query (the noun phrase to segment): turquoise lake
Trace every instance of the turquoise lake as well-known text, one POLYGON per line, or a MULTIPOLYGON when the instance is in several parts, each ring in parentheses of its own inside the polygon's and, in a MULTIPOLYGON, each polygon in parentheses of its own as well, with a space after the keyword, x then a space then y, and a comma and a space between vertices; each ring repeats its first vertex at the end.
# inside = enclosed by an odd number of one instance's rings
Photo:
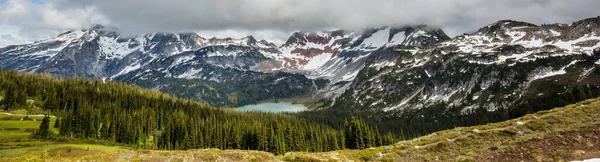
POLYGON ((248 105, 240 107, 234 108, 237 110, 245 111, 252 110, 257 110, 271 112, 298 112, 303 111, 308 109, 303 105, 301 104, 295 104, 284 102, 280 102, 278 103, 265 103, 253 105, 248 105))

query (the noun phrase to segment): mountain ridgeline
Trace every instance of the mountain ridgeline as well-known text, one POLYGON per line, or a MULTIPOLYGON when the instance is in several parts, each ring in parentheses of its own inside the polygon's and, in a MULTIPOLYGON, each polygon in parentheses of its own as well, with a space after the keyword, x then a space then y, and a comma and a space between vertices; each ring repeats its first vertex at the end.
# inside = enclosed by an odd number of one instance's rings
POLYGON ((304 96, 318 98, 322 96, 336 96, 346 88, 338 86, 349 82, 364 65, 365 57, 378 48, 395 44, 418 46, 430 45, 448 38, 441 30, 425 26, 389 27, 351 31, 301 32, 294 33, 286 44, 279 47, 264 40, 257 40, 251 36, 240 39, 224 38, 203 38, 194 33, 155 33, 130 37, 123 37, 114 29, 97 25, 90 29, 69 31, 55 38, 22 45, 17 45, 0 48, 0 66, 6 69, 14 69, 24 72, 46 73, 58 78, 73 77, 84 77, 125 82, 131 84, 163 91, 180 97, 193 99, 217 106, 239 106, 255 103, 262 100, 304 96))

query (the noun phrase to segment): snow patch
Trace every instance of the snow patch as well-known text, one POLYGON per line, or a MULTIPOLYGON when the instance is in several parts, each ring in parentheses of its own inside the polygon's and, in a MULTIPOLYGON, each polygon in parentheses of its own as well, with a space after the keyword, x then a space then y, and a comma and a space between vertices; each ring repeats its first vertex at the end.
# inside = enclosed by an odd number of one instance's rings
POLYGON ((397 33, 392 37, 392 39, 388 44, 388 46, 394 45, 403 44, 403 43, 406 39, 406 36, 404 31, 397 33))
POLYGON ((364 40, 360 46, 361 47, 380 47, 388 43, 389 36, 390 32, 390 28, 387 28, 383 30, 380 30, 372 34, 371 37, 368 38, 364 40))
POLYGON ((578 82, 582 81, 582 80, 588 76, 594 69, 595 71, 595 67, 591 67, 593 68, 585 69, 584 69, 582 73, 580 75, 577 81, 578 82))
POLYGON ((117 74, 112 77, 111 76, 111 80, 115 77, 126 74, 133 71, 138 69, 142 67, 141 64, 136 62, 136 63, 127 66, 117 74))
POLYGON ((374 64, 370 65, 370 67, 373 67, 377 69, 378 70, 379 70, 384 67, 396 66, 395 65, 397 64, 393 61, 381 61, 383 62, 378 62, 374 64))
POLYGON ((279 78, 272 82, 274 83, 271 84, 277 84, 281 81, 288 78, 289 77, 281 77, 283 78, 279 78))
POLYGON ((303 67, 304 70, 311 70, 316 69, 322 66, 330 60, 332 60, 331 59, 333 55, 329 53, 324 53, 320 55, 318 55, 316 56, 311 58, 309 62, 305 65, 303 67))
POLYGON ((178 76, 176 76, 176 78, 185 79, 195 79, 194 75, 196 75, 197 74, 203 70, 202 68, 200 69, 192 69, 194 68, 187 70, 186 72, 178 76))
POLYGON ((422 87, 421 89, 410 96, 397 105, 392 107, 384 108, 383 111, 389 111, 397 109, 405 105, 424 90, 425 87, 422 87))
POLYGON ((189 56, 185 56, 177 58, 171 65, 170 67, 169 65, 169 68, 175 66, 175 65, 179 65, 187 62, 193 60, 195 56, 193 55, 187 55, 189 56))
POLYGON ((431 78, 431 76, 427 70, 424 70, 424 71, 428 78, 431 78))
POLYGON ((122 42, 118 42, 119 38, 101 37, 100 37, 98 42, 100 47, 101 52, 106 59, 121 59, 127 55, 139 50, 143 49, 143 44, 140 43, 145 43, 145 41, 141 42, 139 42, 134 39, 129 39, 128 41, 122 42), (130 45, 136 44, 137 42, 137 46, 130 48, 130 45))
POLYGON ((240 50, 214 50, 216 51, 208 52, 206 56, 211 57, 223 56, 224 57, 236 57, 240 54, 242 54, 246 51, 240 50))
POLYGON ((513 43, 518 41, 522 39, 522 38, 526 36, 527 32, 517 31, 510 30, 505 33, 510 36, 513 43))
POLYGON ((550 33, 554 36, 560 36, 563 35, 559 32, 554 30, 550 30, 550 33))
POLYGON ((551 68, 543 68, 540 73, 534 76, 533 79, 534 80, 550 77, 558 75, 562 75, 566 74, 566 73, 565 69, 577 63, 578 61, 579 60, 574 60, 576 61, 573 61, 569 64, 567 66, 563 67, 559 70, 555 71, 552 71, 551 68))
POLYGON ((360 71, 358 70, 356 71, 355 71, 351 73, 347 74, 342 77, 342 81, 350 81, 354 79, 358 74, 360 71))
POLYGON ((44 42, 59 41, 63 41, 70 42, 77 39, 81 38, 81 37, 86 33, 81 30, 74 30, 67 34, 61 35, 59 37, 52 39, 46 40, 48 41, 42 41, 44 42))

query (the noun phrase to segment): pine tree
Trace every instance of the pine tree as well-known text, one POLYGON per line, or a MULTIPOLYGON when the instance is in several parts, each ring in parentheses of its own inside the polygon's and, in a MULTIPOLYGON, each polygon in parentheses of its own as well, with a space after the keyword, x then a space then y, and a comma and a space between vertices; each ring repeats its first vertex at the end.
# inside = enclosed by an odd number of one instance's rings
POLYGON ((39 128, 34 135, 35 138, 42 139, 47 139, 51 136, 50 129, 50 119, 49 115, 45 115, 39 127, 39 128))

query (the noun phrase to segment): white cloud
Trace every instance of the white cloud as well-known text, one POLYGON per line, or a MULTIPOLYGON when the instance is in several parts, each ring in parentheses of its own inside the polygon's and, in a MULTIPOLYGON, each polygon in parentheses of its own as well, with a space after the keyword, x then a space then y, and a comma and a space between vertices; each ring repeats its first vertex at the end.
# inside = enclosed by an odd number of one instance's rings
POLYGON ((237 28, 253 30, 261 29, 296 30, 316 30, 326 28, 357 28, 378 26, 394 24, 410 24, 421 23, 467 31, 493 22, 502 19, 514 19, 539 23, 567 22, 594 16, 599 13, 594 8, 600 5, 600 1, 592 0, 567 1, 563 0, 454 0, 353 0, 173 0, 169 1, 159 0, 86 0, 86 4, 96 6, 98 10, 118 25, 132 27, 137 31, 206 29, 211 30, 227 28, 237 28))
POLYGON ((41 3, 34 3, 30 0, 9 0, 0 5, 0 39, 0 47, 15 44, 20 44, 53 37, 67 30, 87 28, 96 23, 105 24, 109 23, 108 19, 97 12, 93 6, 64 7, 58 4, 64 4, 65 0, 46 0, 41 3))
POLYGON ((15 43, 19 44, 22 43, 26 43, 30 41, 26 39, 19 36, 18 31, 19 30, 18 27, 5 25, 0 25, 0 47, 2 47, 10 45, 15 43))
POLYGON ((95 7, 86 5, 74 6, 61 6, 58 4, 65 4, 66 0, 47 0, 42 3, 34 3, 30 0, 9 0, 0 6, 0 23, 5 24, 17 25, 25 28, 34 29, 56 30, 77 29, 88 27, 96 23, 109 23, 109 21, 95 9, 95 7))
POLYGON ((40 29, 29 31, 31 30, 25 30, 24 31, 22 27, 12 25, 0 24, 0 47, 4 47, 9 45, 22 44, 28 43, 53 37, 59 34, 61 32, 54 30, 50 30, 40 29))

